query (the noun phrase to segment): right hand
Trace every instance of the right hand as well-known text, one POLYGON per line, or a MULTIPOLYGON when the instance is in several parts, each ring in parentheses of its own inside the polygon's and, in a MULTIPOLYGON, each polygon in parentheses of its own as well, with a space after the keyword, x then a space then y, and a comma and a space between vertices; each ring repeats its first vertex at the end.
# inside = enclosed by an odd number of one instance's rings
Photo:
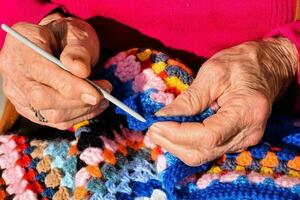
MULTIPOLYGON (((74 18, 65 18, 56 13, 43 19, 38 25, 27 23, 17 23, 12 28, 25 36, 39 46, 51 54, 56 55, 60 55, 60 59, 68 69, 70 73, 63 70, 53 63, 47 60, 8 34, 0 54, 0 72, 3 78, 3 90, 8 99, 12 102, 19 113, 33 122, 61 129, 66 129, 78 122, 92 118, 104 111, 110 103, 100 95, 95 88, 82 79, 88 77, 91 71, 91 67, 97 63, 98 59, 100 46, 98 38, 94 30, 87 22, 74 18), (41 111, 39 112, 49 121, 46 123, 39 122, 31 108, 32 107, 41 111)), ((112 88, 111 84, 107 81, 99 79, 96 83, 106 90, 110 92, 112 88)))

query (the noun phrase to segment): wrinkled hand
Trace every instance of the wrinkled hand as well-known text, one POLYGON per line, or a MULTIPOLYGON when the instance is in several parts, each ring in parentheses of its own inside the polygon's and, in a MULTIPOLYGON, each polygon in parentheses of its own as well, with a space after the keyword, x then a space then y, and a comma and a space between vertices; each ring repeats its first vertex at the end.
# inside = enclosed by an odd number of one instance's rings
MULTIPOLYGON (((75 123, 94 117, 103 111, 109 104, 93 87, 81 79, 89 76, 92 67, 96 64, 99 54, 99 42, 96 34, 92 27, 87 23, 78 19, 72 18, 65 18, 58 14, 52 14, 42 20, 39 25, 27 23, 19 23, 14 25, 13 28, 53 55, 58 56, 71 73, 64 71, 54 64, 39 55, 9 35, 7 35, 4 45, 0 53, 0 71, 3 78, 3 89, 5 94, 14 105, 16 109, 20 114, 34 122, 62 129, 67 129, 75 123), (45 124, 38 121, 30 107, 39 109, 41 114, 49 121, 45 124)), ((94 81, 109 92, 112 89, 110 83, 104 80, 94 81)))
POLYGON ((282 94, 296 75, 298 64, 296 47, 287 40, 282 38, 273 38, 257 42, 248 42, 222 51, 216 54, 201 67, 196 78, 190 87, 176 98, 174 102, 159 111, 156 115, 168 116, 189 115, 198 114, 215 102, 219 105, 219 109, 216 114, 208 118, 201 123, 159 122, 151 126, 148 132, 149 136, 154 142, 175 155, 188 165, 194 166, 217 158, 227 152, 236 152, 258 143, 263 135, 267 120, 270 114, 273 102, 282 94))

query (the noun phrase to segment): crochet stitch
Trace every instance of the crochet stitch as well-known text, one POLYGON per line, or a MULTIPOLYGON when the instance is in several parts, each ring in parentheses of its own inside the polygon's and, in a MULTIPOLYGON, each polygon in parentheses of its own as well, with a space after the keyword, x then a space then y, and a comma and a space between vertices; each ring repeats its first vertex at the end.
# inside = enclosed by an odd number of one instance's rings
POLYGON ((104 67, 99 73, 99 77, 109 80, 114 86, 112 93, 133 109, 140 113, 147 119, 145 123, 138 121, 123 111, 111 105, 101 116, 75 125, 64 135, 54 134, 50 137, 21 135, 21 133, 11 133, 0 137, 0 199, 30 200, 43 199, 66 200, 70 199, 113 200, 143 200, 216 199, 224 200, 233 199, 259 199, 263 200, 274 199, 300 199, 300 128, 295 125, 291 118, 281 115, 273 115, 269 120, 263 140, 259 144, 239 153, 227 154, 214 161, 195 167, 189 167, 174 156, 155 144, 144 134, 148 127, 157 121, 200 122, 216 112, 213 106, 198 115, 185 117, 180 116, 166 117, 158 117, 153 114, 170 102, 193 82, 193 73, 189 68, 180 62, 169 57, 165 53, 149 49, 135 49, 121 52, 108 60, 104 67))

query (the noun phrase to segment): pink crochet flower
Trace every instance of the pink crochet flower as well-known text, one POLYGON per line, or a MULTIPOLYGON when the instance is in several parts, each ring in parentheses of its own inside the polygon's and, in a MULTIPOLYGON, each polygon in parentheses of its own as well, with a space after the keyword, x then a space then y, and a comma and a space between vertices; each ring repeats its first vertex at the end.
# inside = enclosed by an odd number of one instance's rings
POLYGON ((89 147, 83 151, 80 156, 80 159, 84 161, 86 164, 91 165, 97 165, 104 160, 102 152, 102 150, 98 148, 93 147, 89 147))
POLYGON ((29 183, 25 180, 20 180, 22 181, 12 184, 8 185, 8 188, 7 186, 6 191, 10 194, 20 194, 24 192, 26 187, 28 184, 29 183))
POLYGON ((37 194, 32 191, 28 189, 26 190, 24 190, 26 191, 22 193, 17 195, 12 199, 14 200, 38 200, 37 194))
POLYGON ((85 186, 90 178, 91 178, 91 176, 86 169, 87 168, 82 168, 76 173, 75 178, 75 186, 77 187, 81 186, 85 186))
POLYGON ((15 149, 16 145, 15 141, 14 140, 11 140, 7 141, 7 142, 0 145, 0 154, 4 154, 8 153, 14 149, 15 149))
POLYGON ((14 167, 16 162, 21 156, 17 151, 13 151, 7 154, 4 154, 0 156, 0 167, 3 169, 13 168, 14 167))
POLYGON ((142 92, 148 89, 157 89, 158 91, 162 91, 166 90, 166 85, 163 80, 154 73, 152 69, 146 69, 141 73, 136 76, 133 82, 132 89, 136 92, 142 92))
POLYGON ((2 176, 2 177, 6 183, 7 184, 11 184, 18 183, 22 178, 25 173, 25 170, 19 166, 15 166, 14 168, 10 168, 3 171, 2 176))
POLYGON ((119 149, 118 148, 117 144, 113 141, 109 139, 104 136, 100 136, 100 138, 101 138, 103 142, 105 147, 110 150, 110 151, 115 152, 119 149))
POLYGON ((136 61, 136 57, 134 55, 130 55, 123 60, 117 63, 117 66, 115 71, 115 75, 123 82, 125 82, 134 79, 134 77, 138 75, 141 70, 141 63, 136 61))
POLYGON ((170 93, 166 93, 161 91, 157 91, 159 92, 153 93, 149 96, 155 101, 164 104, 162 105, 167 105, 171 103, 174 99, 175 98, 174 94, 170 93))
POLYGON ((111 58, 105 63, 104 68, 107 69, 110 67, 112 66, 110 65, 116 64, 122 60, 126 58, 127 55, 126 52, 123 51, 119 53, 118 54, 111 58))

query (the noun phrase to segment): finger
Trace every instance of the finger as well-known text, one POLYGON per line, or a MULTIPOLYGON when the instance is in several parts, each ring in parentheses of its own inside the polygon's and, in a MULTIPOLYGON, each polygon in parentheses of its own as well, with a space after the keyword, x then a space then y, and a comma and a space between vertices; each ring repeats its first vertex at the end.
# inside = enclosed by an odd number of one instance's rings
POLYGON ((188 145, 192 145, 195 147, 205 146, 203 147, 211 148, 219 145, 225 142, 240 131, 239 120, 238 122, 239 117, 234 110, 227 109, 222 107, 216 114, 209 117, 202 122, 204 123, 196 123, 198 122, 190 123, 164 122, 160 122, 156 123, 149 128, 149 131, 154 132, 164 137, 172 142, 176 144, 188 145))
POLYGON ((22 106, 28 106, 28 102, 26 97, 24 94, 14 83, 8 76, 3 76, 2 85, 4 95, 10 100, 12 104, 22 106))
POLYGON ((91 113, 101 113, 98 111, 103 111, 109 106, 109 102, 106 100, 102 100, 99 105, 86 107, 75 109, 56 109, 58 110, 52 109, 44 110, 40 110, 41 114, 50 122, 56 124, 74 120, 83 116, 87 115, 91 113))
POLYGON ((35 117, 35 113, 28 107, 20 106, 15 106, 16 111, 21 115, 31 121, 37 124, 51 126, 49 127, 53 127, 54 126, 50 123, 41 122, 35 117))
POLYGON ((62 46, 63 50, 60 56, 60 59, 71 73, 79 77, 84 78, 88 77, 91 71, 91 67, 95 65, 98 59, 99 55, 99 41, 95 32, 88 23, 78 19, 70 18, 66 21, 61 21, 61 24, 56 24, 56 27, 61 26, 66 26, 66 31, 63 38, 62 46))
POLYGON ((68 99, 63 96, 58 92, 52 88, 48 86, 42 84, 35 81, 31 81, 30 85, 27 86, 31 88, 31 89, 27 95, 27 98, 30 105, 35 108, 40 110, 53 109, 73 109, 85 107, 89 107, 90 106, 80 100, 72 99, 68 99))
POLYGON ((223 93, 227 86, 228 80, 229 79, 228 74, 217 62, 210 61, 201 67, 196 78, 188 89, 184 91, 170 104, 158 111, 155 115, 166 116, 186 116, 198 114, 208 107, 223 93))
POLYGON ((171 142, 167 139, 163 137, 160 135, 150 132, 149 131, 149 135, 152 141, 156 144, 162 147, 177 157, 181 160, 186 164, 190 166, 197 166, 203 163, 205 163, 215 159, 225 153, 227 147, 223 146, 215 148, 208 149, 204 148, 191 148, 187 146, 178 145, 171 142))
POLYGON ((96 110, 92 112, 77 118, 70 121, 60 123, 56 124, 55 123, 55 128, 62 129, 60 130, 65 130, 73 126, 73 125, 83 121, 91 119, 97 116, 102 113, 105 109, 105 108, 103 109, 96 109, 96 110))

